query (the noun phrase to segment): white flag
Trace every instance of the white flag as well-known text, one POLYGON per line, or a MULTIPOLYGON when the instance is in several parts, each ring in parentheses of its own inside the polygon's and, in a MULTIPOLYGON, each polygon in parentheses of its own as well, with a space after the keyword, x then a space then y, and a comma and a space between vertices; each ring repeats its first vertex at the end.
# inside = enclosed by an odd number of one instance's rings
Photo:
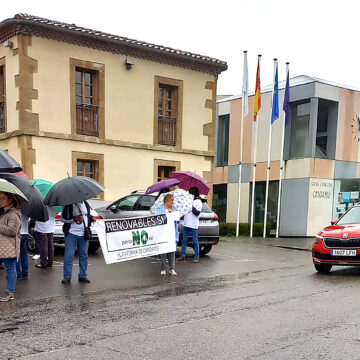
POLYGON ((248 68, 247 57, 247 53, 248 52, 244 51, 244 63, 243 78, 242 97, 242 106, 243 114, 246 115, 248 114, 248 99, 249 93, 248 74, 248 68))

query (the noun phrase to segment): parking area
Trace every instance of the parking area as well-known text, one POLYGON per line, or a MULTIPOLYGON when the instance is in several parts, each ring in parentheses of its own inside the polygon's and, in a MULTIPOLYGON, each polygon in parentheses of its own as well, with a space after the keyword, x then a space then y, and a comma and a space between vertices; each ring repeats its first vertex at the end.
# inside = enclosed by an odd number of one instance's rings
MULTIPOLYGON (((57 247, 55 253, 55 260, 52 268, 44 269, 35 268, 36 261, 32 260, 29 254, 29 279, 17 281, 16 295, 17 299, 39 299, 72 294, 81 294, 124 289, 145 288, 164 283, 172 283, 185 282, 195 279, 246 273, 301 264, 305 262, 311 264, 311 258, 310 253, 303 251, 291 251, 285 248, 279 248, 279 242, 273 242, 267 243, 260 239, 256 241, 248 239, 227 239, 221 240, 218 246, 214 246, 212 250, 208 255, 201 258, 198 264, 192 263, 193 250, 189 249, 187 253, 187 262, 176 264, 177 277, 160 277, 160 262, 156 257, 147 258, 109 265, 105 264, 100 248, 96 253, 89 254, 88 276, 91 281, 90 285, 77 282, 78 264, 76 256, 74 264, 73 277, 70 285, 62 285, 61 280, 63 276, 63 261, 64 249, 57 247)), ((5 287, 5 271, 0 270, 0 284, 5 287)), ((299 240, 296 245, 306 247, 304 241, 299 245, 299 240)))

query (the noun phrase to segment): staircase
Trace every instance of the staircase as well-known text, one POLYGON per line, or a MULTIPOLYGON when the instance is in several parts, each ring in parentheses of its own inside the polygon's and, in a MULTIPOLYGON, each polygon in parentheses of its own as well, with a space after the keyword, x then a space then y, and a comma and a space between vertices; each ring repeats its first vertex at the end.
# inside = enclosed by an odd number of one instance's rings
MULTIPOLYGON (((265 208, 262 203, 259 203, 256 199, 255 206, 255 213, 258 211, 260 215, 260 219, 264 219, 265 208)), ((273 215, 270 211, 267 211, 267 222, 269 222, 272 224, 276 224, 277 217, 273 215)))

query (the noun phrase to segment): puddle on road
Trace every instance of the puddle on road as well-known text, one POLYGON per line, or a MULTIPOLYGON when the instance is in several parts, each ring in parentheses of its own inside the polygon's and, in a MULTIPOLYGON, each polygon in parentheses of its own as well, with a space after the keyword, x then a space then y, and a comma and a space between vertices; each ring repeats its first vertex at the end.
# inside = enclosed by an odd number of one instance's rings
POLYGON ((153 301, 155 297, 155 299, 160 299, 172 296, 180 296, 185 294, 189 294, 200 293, 206 291, 211 291, 233 287, 239 279, 243 279, 248 277, 250 273, 239 273, 241 274, 225 275, 219 276, 211 278, 203 279, 198 279, 191 282, 177 283, 167 283, 168 288, 154 292, 150 298, 146 299, 146 301, 153 301))

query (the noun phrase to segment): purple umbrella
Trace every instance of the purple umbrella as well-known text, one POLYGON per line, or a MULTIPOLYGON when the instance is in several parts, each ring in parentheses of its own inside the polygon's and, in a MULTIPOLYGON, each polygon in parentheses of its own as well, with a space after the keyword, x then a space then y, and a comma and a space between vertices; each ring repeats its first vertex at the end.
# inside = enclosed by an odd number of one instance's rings
POLYGON ((152 185, 146 190, 146 194, 150 194, 155 192, 159 192, 164 189, 167 188, 169 188, 179 184, 181 181, 177 179, 172 179, 174 178, 170 179, 162 180, 157 183, 152 185))
POLYGON ((173 172, 170 177, 180 180, 181 182, 179 185, 179 187, 185 190, 189 190, 192 187, 197 187, 199 190, 200 194, 208 195, 210 188, 206 181, 197 174, 194 173, 189 171, 179 171, 177 172, 173 172))

